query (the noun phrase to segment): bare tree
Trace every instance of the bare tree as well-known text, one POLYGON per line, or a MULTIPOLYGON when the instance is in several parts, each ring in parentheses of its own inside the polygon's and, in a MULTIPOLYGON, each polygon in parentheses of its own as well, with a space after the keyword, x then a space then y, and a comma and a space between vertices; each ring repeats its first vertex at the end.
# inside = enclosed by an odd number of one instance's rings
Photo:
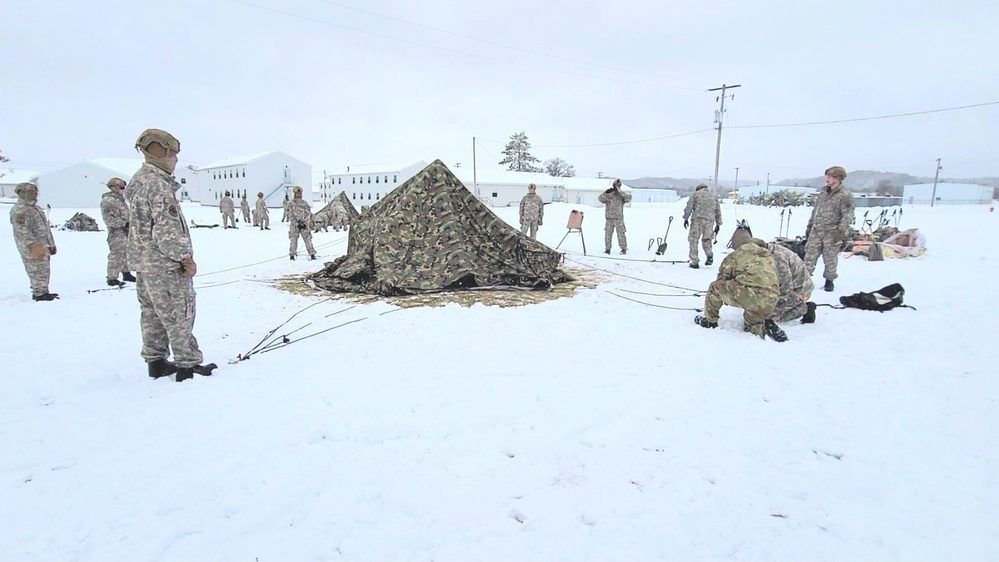
POLYGON ((511 140, 507 144, 502 152, 504 158, 498 163, 501 165, 507 165, 507 169, 511 171, 528 172, 541 172, 542 170, 535 164, 541 161, 530 154, 531 145, 528 141, 525 133, 522 132, 511 135, 511 140))
MULTIPOLYGON (((0 163, 8 162, 9 158, 4 154, 2 150, 0 150, 0 163)), ((3 177, 6 173, 1 170, 0 171, 0 177, 3 177)))
POLYGON ((547 160, 544 164, 545 171, 548 175, 556 177, 575 177, 576 173, 575 174, 574 166, 558 157, 547 160))

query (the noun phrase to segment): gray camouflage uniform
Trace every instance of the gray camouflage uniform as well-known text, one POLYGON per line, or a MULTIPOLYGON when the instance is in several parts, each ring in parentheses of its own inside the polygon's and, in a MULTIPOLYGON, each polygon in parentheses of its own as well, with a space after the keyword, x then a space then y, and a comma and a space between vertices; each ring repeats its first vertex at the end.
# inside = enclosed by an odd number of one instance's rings
POLYGON ((822 255, 824 263, 824 278, 831 281, 837 279, 838 254, 841 250, 842 243, 854 218, 854 203, 852 194, 841 184, 835 189, 831 189, 827 186, 815 197, 813 211, 806 229, 805 262, 809 275, 813 275, 819 255, 822 255))
POLYGON ((255 206, 255 210, 257 215, 256 221, 258 226, 262 229, 269 229, 269 212, 265 201, 262 196, 258 196, 255 206))
POLYGON ((312 234, 310 226, 312 219, 312 213, 309 204, 299 197, 290 200, 287 213, 289 225, 289 236, 290 240, 289 255, 293 258, 297 253, 299 235, 303 240, 310 257, 315 257, 316 253, 312 243, 312 234))
POLYGON ((776 265, 779 289, 780 294, 773 312, 770 318, 779 323, 788 322, 802 317, 807 311, 806 302, 814 289, 813 281, 808 273, 804 263, 795 252, 775 242, 770 242, 768 247, 776 265))
POLYGON ((281 222, 290 221, 289 215, 290 201, 286 194, 282 206, 283 210, 282 213, 281 222))
POLYGON ((229 195, 225 195, 220 201, 220 209, 223 219, 223 227, 228 228, 230 227, 235 228, 235 209, 233 200, 229 195))
POLYGON ((183 274, 183 262, 193 259, 193 249, 189 230, 175 194, 180 185, 166 171, 145 162, 129 183, 125 194, 129 204, 129 230, 127 252, 129 266, 136 271, 136 289, 140 306, 140 320, 143 343, 141 355, 147 363, 168 358, 171 348, 178 367, 187 368, 201 365, 203 355, 192 332, 196 314, 196 303, 193 279, 183 274))
POLYGON ((16 189, 18 196, 17 201, 10 210, 10 220, 13 227, 14 240, 29 279, 32 295, 37 297, 49 293, 50 267, 50 256, 55 253, 56 247, 53 236, 43 209, 36 204, 37 199, 26 197, 24 185, 31 185, 37 195, 37 188, 31 184, 19 184, 16 189))
POLYGON ((249 204, 245 196, 241 198, 240 205, 242 216, 244 223, 249 224, 251 223, 250 213, 250 209, 249 204))
POLYGON ((720 205, 716 197, 705 188, 695 191, 689 198, 684 211, 683 218, 690 221, 688 230, 689 256, 690 264, 699 264, 698 241, 700 242, 706 257, 713 259, 712 239, 714 234, 715 225, 722 226, 720 205))
POLYGON ((544 207, 544 203, 541 197, 535 193, 528 193, 522 198, 519 208, 519 221, 521 225, 521 232, 527 234, 531 239, 536 239, 538 227, 543 223, 544 207))
POLYGON ((616 229, 618 244, 623 253, 627 251, 627 246, 626 227, 624 221, 623 213, 624 205, 632 200, 632 193, 619 190, 612 190, 609 193, 605 191, 597 198, 601 203, 605 204, 605 250, 608 254, 611 248, 613 235, 616 229))
POLYGON ((338 201, 334 201, 330 209, 332 225, 336 231, 346 230, 348 225, 349 219, 348 215, 342 204, 338 201))
POLYGON ((118 191, 103 193, 100 207, 103 220, 108 231, 107 240, 109 250, 106 275, 108 280, 117 280, 120 274, 129 271, 127 264, 126 255, 129 226, 129 210, 122 193, 118 191))

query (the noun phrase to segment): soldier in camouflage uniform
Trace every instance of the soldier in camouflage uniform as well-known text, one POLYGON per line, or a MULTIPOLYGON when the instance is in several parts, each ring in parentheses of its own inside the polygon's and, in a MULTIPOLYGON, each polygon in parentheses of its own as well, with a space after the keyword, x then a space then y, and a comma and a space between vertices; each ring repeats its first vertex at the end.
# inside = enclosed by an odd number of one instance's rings
POLYGON ((710 266, 713 262, 713 256, 712 239, 722 224, 721 219, 720 205, 716 197, 708 191, 708 186, 702 183, 697 186, 693 195, 689 198, 684 211, 684 228, 689 228, 688 235, 690 268, 699 269, 698 241, 700 241, 706 256, 705 266, 710 266))
POLYGON ((768 335, 776 341, 786 341, 786 334, 770 319, 779 296, 779 289, 776 266, 765 241, 753 238, 746 229, 738 228, 734 233, 730 244, 734 251, 726 257, 720 265, 717 279, 710 284, 706 297, 703 316, 696 316, 694 322, 705 328, 716 328, 722 304, 744 309, 744 330, 760 337, 768 335))
POLYGON ((150 377, 157 378, 175 373, 177 383, 194 377, 193 373, 209 376, 216 364, 202 365, 203 355, 192 332, 196 314, 196 301, 192 278, 197 272, 189 230, 175 193, 180 186, 171 175, 176 167, 180 144, 176 138, 162 130, 148 129, 136 140, 136 148, 145 156, 145 162, 131 179, 126 191, 129 208, 130 227, 127 248, 128 263, 137 273, 136 291, 140 307, 140 322, 143 342, 141 355, 147 363, 150 377), (176 364, 167 361, 171 348, 176 364))
POLYGON ((813 211, 806 228, 806 251, 804 260, 810 276, 813 275, 819 255, 823 256, 824 265, 825 291, 834 291, 834 281, 837 277, 838 254, 850 225, 854 220, 854 205, 853 196, 842 184, 846 176, 845 168, 834 166, 825 171, 826 186, 814 199, 813 211))
POLYGON ((261 230, 270 230, 269 225, 269 211, 265 202, 263 192, 258 192, 258 198, 255 205, 255 209, 257 217, 256 220, 261 230))
POLYGON ((808 300, 814 288, 813 282, 801 258, 793 251, 778 242, 771 242, 768 247, 776 265, 780 295, 775 306, 771 319, 778 323, 788 322, 802 317, 802 323, 813 323, 815 318, 815 303, 808 300))
POLYGON ((230 192, 227 191, 222 199, 221 198, 219 207, 223 218, 223 223, 224 229, 232 228, 236 228, 235 223, 235 210, 234 203, 230 195, 230 192))
POLYGON ((612 186, 599 196, 598 200, 605 205, 605 254, 610 254, 613 235, 616 229, 618 244, 621 249, 621 254, 627 254, 627 245, 626 228, 623 216, 624 205, 632 200, 632 194, 622 190, 622 184, 620 179, 615 179, 612 186))
POLYGON ((335 200, 332 205, 330 210, 331 212, 331 222, 337 232, 347 229, 349 220, 347 212, 340 201, 335 200))
POLYGON ((16 246, 20 254, 30 282, 33 301, 49 301, 59 298, 58 294, 49 292, 50 268, 50 256, 55 255, 57 250, 45 212, 37 205, 38 187, 34 184, 25 182, 17 185, 14 191, 18 197, 17 202, 11 207, 10 216, 16 246))
POLYGON ((281 222, 290 222, 289 213, 290 203, 288 195, 286 193, 282 206, 283 209, 282 213, 281 222))
POLYGON ((536 239, 537 230, 543 223, 544 203, 541 197, 536 194, 537 186, 532 182, 528 187, 529 193, 522 198, 519 208, 519 220, 521 227, 521 232, 527 234, 531 239, 536 239))
POLYGON ((129 227, 129 211, 124 196, 126 181, 116 177, 108 181, 109 192, 103 194, 100 206, 102 217, 108 231, 107 240, 109 250, 106 275, 108 286, 123 286, 125 281, 135 282, 136 278, 129 271, 126 259, 126 250, 129 227), (122 277, 122 281, 117 280, 120 273, 122 277))
POLYGON ((249 224, 251 223, 250 212, 250 208, 245 194, 241 196, 240 207, 244 223, 249 224))
POLYGON ((289 254, 292 261, 296 259, 299 235, 303 239, 311 260, 316 260, 316 252, 312 243, 312 234, 310 226, 312 219, 312 214, 310 206, 303 198, 303 189, 296 185, 293 189, 294 198, 289 202, 288 209, 289 234, 290 242, 289 254))

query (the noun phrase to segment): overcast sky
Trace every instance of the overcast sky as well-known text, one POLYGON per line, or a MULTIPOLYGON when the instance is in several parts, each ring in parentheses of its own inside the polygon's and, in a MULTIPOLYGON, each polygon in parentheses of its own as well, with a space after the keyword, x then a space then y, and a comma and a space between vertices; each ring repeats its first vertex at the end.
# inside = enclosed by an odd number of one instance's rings
POLYGON ((278 149, 311 163, 319 176, 354 165, 440 159, 450 166, 471 166, 474 136, 479 168, 497 169, 504 143, 516 132, 526 132, 538 158, 560 157, 574 165, 579 175, 710 177, 714 168, 716 94, 705 91, 725 83, 742 85, 727 102, 720 177, 763 180, 820 175, 828 165, 932 175, 936 158, 942 158, 945 177, 999 176, 999 105, 899 118, 815 126, 741 129, 737 127, 871 117, 999 101, 999 77, 994 59, 999 50, 999 2, 842 0, 838 1, 497 0, 5 0, 3 10, 0 146, 16 168, 41 170, 92 157, 135 157, 134 140, 147 126, 166 129, 182 140, 182 159, 201 164, 227 157, 278 149), (685 137, 627 143, 699 131, 685 137))

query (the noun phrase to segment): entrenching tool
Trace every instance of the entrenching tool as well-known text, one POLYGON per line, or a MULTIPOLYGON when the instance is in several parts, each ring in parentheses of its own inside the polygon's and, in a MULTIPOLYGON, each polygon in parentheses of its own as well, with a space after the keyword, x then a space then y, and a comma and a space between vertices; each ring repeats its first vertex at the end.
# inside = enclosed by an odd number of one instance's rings
POLYGON ((659 244, 656 251, 656 255, 663 255, 667 248, 667 240, 672 221, 673 221, 673 216, 669 216, 668 221, 667 228, 663 238, 659 240, 659 244))
POLYGON ((781 220, 781 221, 778 233, 779 237, 780 236, 784 230, 784 223, 785 211, 787 211, 787 208, 783 208, 780 214, 781 220))
POLYGON ((790 207, 787 208, 788 213, 787 222, 785 233, 785 237, 789 237, 790 222, 792 214, 792 211, 790 207))

